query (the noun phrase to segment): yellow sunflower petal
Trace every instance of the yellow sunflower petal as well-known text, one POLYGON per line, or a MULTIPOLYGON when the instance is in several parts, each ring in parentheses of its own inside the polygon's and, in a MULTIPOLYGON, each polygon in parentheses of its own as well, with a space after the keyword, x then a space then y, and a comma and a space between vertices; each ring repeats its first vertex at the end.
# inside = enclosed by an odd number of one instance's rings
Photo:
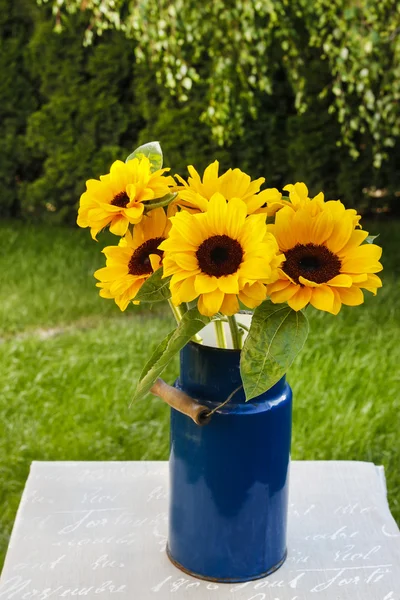
POLYGON ((188 187, 188 185, 184 179, 178 174, 175 174, 174 176, 177 180, 179 184, 185 187, 188 187))
POLYGON ((352 281, 354 284, 363 282, 367 281, 368 277, 368 274, 366 273, 362 273, 356 274, 352 273, 350 277, 351 277, 352 281))
POLYGON ((251 258, 242 262, 242 263, 239 269, 239 276, 243 278, 251 280, 268 279, 271 274, 271 268, 268 262, 260 258, 251 258))
POLYGON ((135 224, 139 223, 141 221, 144 210, 144 206, 140 203, 136 203, 135 206, 134 206, 124 209, 124 214, 128 219, 130 223, 135 224))
POLYGON ((308 287, 300 287, 292 297, 288 299, 288 304, 293 310, 298 311, 306 306, 310 300, 313 290, 308 287))
POLYGON ((382 253, 382 248, 374 244, 365 244, 349 251, 346 255, 346 259, 366 259, 366 258, 378 261, 380 260, 382 253))
POLYGON ((355 286, 365 289, 376 295, 377 291, 377 289, 382 287, 382 282, 380 278, 376 275, 374 274, 369 274, 364 282, 355 283, 355 286))
POLYGON ((324 211, 318 214, 311 225, 310 239, 313 243, 318 244, 322 244, 331 236, 334 226, 334 221, 333 217, 331 213, 327 211, 324 211))
POLYGON ((239 312, 240 309, 238 300, 236 295, 232 294, 225 294, 224 299, 220 308, 220 312, 227 316, 231 316, 239 312))
POLYGON ((285 207, 276 214, 274 230, 272 232, 276 237, 280 250, 284 252, 292 248, 296 245, 297 241, 293 227, 293 220, 295 213, 290 207, 285 207))
MULTIPOLYGON (((261 214, 254 215, 251 215, 247 217, 240 234, 237 239, 246 250, 258 248, 260 244, 264 242, 265 238, 272 233, 265 233, 269 230, 265 222, 265 216, 261 214)), ((277 244, 275 249, 278 250, 277 244)), ((275 239, 273 236, 272 239, 275 239)))
POLYGON ((294 285, 298 285, 295 280, 290 277, 283 269, 279 268, 278 267, 278 272, 279 276, 281 279, 285 279, 289 281, 294 285))
POLYGON ((377 261, 373 259, 367 258, 361 258, 357 259, 343 259, 341 271, 348 273, 375 273, 379 272, 383 270, 383 266, 377 261))
POLYGON ((178 239, 175 235, 174 237, 168 236, 170 237, 165 240, 159 245, 159 249, 164 251, 168 251, 175 254, 177 251, 182 252, 192 252, 192 253, 196 251, 196 245, 190 242, 179 236, 178 239))
POLYGON ((125 276, 128 272, 128 268, 124 266, 120 266, 110 267, 106 266, 95 271, 94 276, 97 279, 101 281, 112 281, 120 277, 125 276))
POLYGON ((212 292, 218 288, 218 282, 217 278, 204 274, 198 274, 195 281, 195 288, 198 294, 202 294, 212 292))
POLYGON ((232 198, 228 203, 226 211, 225 224, 225 230, 228 236, 232 237, 233 239, 237 239, 242 228, 245 222, 247 213, 247 209, 246 205, 243 201, 238 198, 232 198))
POLYGON ((348 252, 357 247, 361 245, 368 236, 368 232, 358 229, 354 229, 347 243, 338 253, 339 256, 346 256, 348 252))
POLYGON ((361 305, 364 301, 364 297, 363 293, 360 288, 354 286, 351 288, 336 288, 339 293, 340 297, 342 303, 349 306, 356 306, 361 305))
POLYGON ((130 183, 126 185, 126 190, 125 188, 126 193, 129 198, 131 202, 135 202, 136 198, 137 198, 138 192, 137 185, 132 183, 130 183))
POLYGON ((343 274, 339 274, 327 282, 329 286, 340 287, 344 287, 348 288, 352 286, 353 284, 353 279, 351 276, 343 274))
POLYGON ((131 300, 128 293, 127 292, 119 296, 118 295, 115 299, 116 304, 119 306, 120 310, 124 312, 128 306, 131 300))
POLYGON ((342 304, 339 293, 336 288, 332 288, 332 289, 334 296, 334 302, 332 310, 332 314, 336 315, 340 312, 342 305, 342 304))
POLYGON ((184 271, 180 270, 180 271, 172 275, 172 278, 170 284, 172 286, 194 275, 193 271, 184 271))
POLYGON ((226 232, 225 226, 227 215, 228 209, 226 199, 219 193, 214 193, 210 199, 208 208, 207 213, 207 218, 208 224, 210 228, 215 235, 222 235, 226 232))
POLYGON ((239 284, 237 275, 229 275, 227 276, 222 276, 217 279, 218 288, 226 294, 238 294, 239 290, 239 284))
POLYGON ((303 208, 299 208, 294 214, 291 224, 293 230, 292 234, 296 241, 296 243, 303 244, 314 242, 312 228, 313 222, 310 216, 309 210, 305 207, 303 208))
POLYGON ((200 194, 191 190, 182 190, 180 189, 178 193, 178 197, 176 200, 177 204, 183 208, 188 209, 190 208, 195 210, 206 211, 208 207, 209 200, 205 198, 200 194))
POLYGON ((107 223, 104 224, 100 226, 95 227, 91 227, 90 231, 92 239, 96 241, 98 241, 97 238, 97 234, 108 224, 108 220, 107 223))
POLYGON ((195 276, 186 279, 182 282, 179 291, 179 295, 182 302, 190 302, 196 298, 197 298, 198 294, 194 286, 195 276))
POLYGON ((158 198, 163 195, 164 189, 163 190, 158 192, 156 189, 153 189, 149 187, 146 187, 136 192, 135 199, 135 201, 140 202, 144 202, 158 198))
MULTIPOLYGON (((167 217, 165 212, 163 208, 157 208, 147 213, 140 222, 138 226, 134 228, 134 236, 138 231, 141 234, 143 241, 148 239, 164 237, 164 233, 167 225, 167 217)), ((143 208, 143 204, 139 206, 143 208)))
POLYGON ((101 297, 107 299, 113 299, 114 297, 110 292, 108 289, 104 288, 99 291, 100 298, 101 297))
POLYGON ((150 262, 153 272, 157 271, 160 267, 161 265, 161 258, 159 255, 155 254, 150 254, 149 257, 150 262))
POLYGON ((193 183, 197 185, 201 185, 201 179, 199 174, 195 168, 191 165, 190 164, 187 168, 192 180, 193 180, 193 183))
POLYGON ((268 188, 266 189, 261 191, 258 195, 258 197, 263 199, 263 203, 269 203, 280 202, 282 197, 282 193, 280 192, 275 188, 268 188))
MULTIPOLYGON (((246 200, 248 214, 251 214, 265 205, 265 204, 269 203, 280 202, 282 195, 276 188, 270 188, 263 191, 259 193, 254 195, 246 200)), ((267 212, 267 209, 264 210, 267 212)))
POLYGON ((164 256, 163 261, 163 278, 165 278, 181 271, 181 269, 177 264, 175 260, 174 260, 169 256, 164 256))
POLYGON ((302 276, 300 276, 299 279, 299 283, 300 283, 308 287, 317 288, 315 287, 320 287, 321 284, 309 280, 302 276))
POLYGON ((310 302, 313 306, 319 310, 327 311, 328 312, 332 312, 334 304, 335 297, 333 291, 326 285, 322 285, 317 288, 314 288, 311 295, 310 302))
MULTIPOLYGON (((194 215, 190 215, 188 212, 182 211, 175 216, 170 219, 172 223, 174 231, 178 233, 180 237, 182 237, 184 241, 192 245, 200 245, 203 240, 200 233, 199 228, 194 226, 197 221, 193 221, 194 215)), ((172 240, 172 230, 169 238, 172 240)), ((179 246, 174 250, 180 250, 179 246)), ((164 242, 164 249, 166 244, 164 242)))
POLYGON ((270 293, 277 292, 281 290, 285 289, 290 285, 290 281, 287 279, 278 279, 278 280, 268 286, 268 292, 270 293))
POLYGON ((215 191, 215 183, 218 178, 219 162, 216 160, 208 166, 205 170, 203 176, 203 189, 207 198, 211 198, 212 195, 215 191))
POLYGON ((260 209, 256 212, 265 212, 266 216, 272 217, 281 209, 286 206, 292 209, 293 209, 292 203, 290 201, 282 200, 278 202, 270 202, 265 209, 260 209))
POLYGON ((210 317, 218 313, 221 307, 224 297, 224 293, 219 290, 214 291, 209 293, 202 294, 199 299, 198 306, 199 312, 204 315, 210 317))
MULTIPOLYGON (((109 289, 113 296, 119 296, 123 294, 131 287, 132 283, 137 281, 137 279, 130 275, 130 276, 115 280, 111 284, 109 289)), ((145 277, 141 277, 136 285, 140 286, 145 277)))
POLYGON ((110 230, 114 235, 123 236, 124 236, 128 228, 129 224, 129 220, 122 215, 119 215, 114 218, 113 219, 110 226, 110 230))
POLYGON ((198 261, 194 253, 177 253, 173 256, 175 261, 179 267, 186 271, 198 271, 199 267, 198 265, 198 261))
POLYGON ((253 299, 260 303, 265 299, 267 290, 265 285, 260 282, 255 282, 251 284, 246 284, 243 289, 243 291, 248 297, 253 299))
POLYGON ((271 301, 274 303, 282 303, 286 302, 295 295, 300 287, 289 283, 289 286, 277 291, 272 291, 270 294, 271 301))
POLYGON ((350 216, 344 214, 338 217, 335 217, 334 227, 330 236, 326 241, 326 245, 332 252, 337 253, 348 243, 352 234, 354 230, 353 222, 350 216))
POLYGON ((308 189, 305 184, 301 182, 297 182, 296 184, 290 184, 286 185, 283 189, 285 191, 289 191, 289 196, 292 203, 295 207, 306 200, 307 200, 308 196, 308 189))
POLYGON ((102 251, 105 255, 109 261, 112 261, 123 264, 127 264, 132 254, 132 249, 128 247, 124 246, 107 246, 102 251))
POLYGON ((239 293, 239 298, 244 305, 249 308, 253 309, 260 305, 265 299, 267 295, 267 289, 264 285, 259 282, 255 282, 253 285, 246 284, 243 289, 239 293))
MULTIPOLYGON (((248 191, 251 181, 251 177, 239 169, 231 169, 221 176, 220 181, 219 191, 223 194, 225 198, 229 199, 233 197, 243 198, 248 191)), ((256 185, 257 192, 261 184, 261 182, 257 182, 256 185), (257 183, 258 183, 258 189, 257 188, 257 183)))

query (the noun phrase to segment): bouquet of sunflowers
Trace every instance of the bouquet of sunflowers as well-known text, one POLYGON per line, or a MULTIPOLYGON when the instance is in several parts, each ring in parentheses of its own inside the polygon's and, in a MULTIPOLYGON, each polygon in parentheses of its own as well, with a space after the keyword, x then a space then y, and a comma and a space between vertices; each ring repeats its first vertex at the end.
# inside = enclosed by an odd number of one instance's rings
POLYGON ((285 185, 283 194, 274 188, 260 190, 265 178, 253 179, 237 168, 220 174, 217 160, 209 165, 201 178, 193 166, 188 166, 189 180, 167 175, 169 169, 162 168, 163 156, 158 141, 137 148, 124 162, 117 160, 111 167, 109 174, 87 181, 86 190, 81 197, 77 223, 81 227, 89 227, 93 238, 106 227, 120 239, 118 244, 104 248, 107 265, 94 273, 102 297, 113 299, 123 312, 131 301, 135 304, 168 301, 178 324, 160 344, 143 369, 134 398, 141 398, 148 392, 171 359, 192 339, 201 344, 200 331, 212 322, 219 348, 227 348, 226 331, 228 325, 233 348, 241 350, 240 372, 247 401, 273 386, 286 372, 307 339, 308 325, 304 310, 308 305, 337 316, 343 305, 356 306, 364 303, 363 289, 375 294, 382 283, 376 273, 382 270, 381 249, 360 225, 360 216, 337 200, 326 201, 322 192, 311 199, 305 183, 285 185), (247 327, 234 316, 252 310, 251 326, 247 327))

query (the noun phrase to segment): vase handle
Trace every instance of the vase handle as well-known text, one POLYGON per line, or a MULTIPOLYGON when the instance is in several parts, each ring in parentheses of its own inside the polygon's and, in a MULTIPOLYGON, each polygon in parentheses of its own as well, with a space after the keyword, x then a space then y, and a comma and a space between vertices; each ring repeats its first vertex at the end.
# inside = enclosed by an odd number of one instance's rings
POLYGON ((158 378, 152 387, 150 391, 176 410, 188 416, 198 425, 202 426, 208 423, 211 417, 209 409, 199 403, 194 399, 182 391, 168 384, 160 378, 158 378))

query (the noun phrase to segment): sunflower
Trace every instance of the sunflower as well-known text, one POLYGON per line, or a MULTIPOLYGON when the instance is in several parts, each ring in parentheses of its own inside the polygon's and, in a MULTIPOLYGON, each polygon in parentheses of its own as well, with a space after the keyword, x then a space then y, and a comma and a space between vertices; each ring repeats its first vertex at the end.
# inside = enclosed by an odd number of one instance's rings
MULTIPOLYGON (((284 187, 283 190, 289 192, 289 200, 283 198, 277 199, 267 200, 267 208, 263 209, 269 217, 275 215, 277 211, 286 206, 291 208, 296 211, 311 203, 310 208, 314 214, 322 209, 325 202, 323 193, 319 192, 314 198, 310 198, 307 186, 302 182, 298 182, 295 184, 289 184, 284 187)), ((354 225, 359 225, 360 217, 354 209, 345 209, 347 215, 351 215, 353 218, 354 225)))
POLYGON ((163 253, 158 247, 163 240, 167 237, 170 226, 163 208, 151 210, 134 229, 133 234, 128 230, 125 237, 121 239, 119 245, 106 247, 103 251, 106 256, 106 267, 97 270, 93 275, 101 282, 96 284, 100 289, 100 296, 107 298, 113 298, 122 311, 126 309, 130 301, 134 299, 143 283, 161 264, 163 253))
POLYGON ((303 182, 298 182, 295 184, 289 184, 284 187, 283 190, 289 192, 289 199, 280 197, 275 199, 267 200, 267 207, 265 211, 269 216, 273 216, 279 210, 285 206, 288 206, 295 210, 302 207, 306 203, 312 201, 316 204, 320 204, 324 202, 324 194, 321 192, 311 200, 308 195, 309 194, 307 186, 303 182))
POLYGON ((187 166, 190 176, 187 182, 177 174, 176 177, 181 185, 173 190, 178 193, 177 204, 183 208, 191 212, 206 211, 210 199, 214 193, 221 193, 226 199, 239 198, 246 204, 248 214, 255 213, 268 202, 279 202, 282 195, 276 188, 267 189, 260 192, 260 188, 266 179, 262 178, 252 181, 249 175, 237 168, 226 171, 223 175, 219 176, 219 162, 215 161, 205 169, 202 179, 193 166, 187 166))
POLYGON ((297 211, 287 206, 277 212, 275 224, 267 228, 275 235, 280 250, 285 254, 285 260, 279 271, 279 279, 268 286, 268 293, 273 303, 287 302, 296 312, 311 303, 315 308, 335 314, 340 311, 342 304, 353 306, 362 304, 364 300, 362 289, 370 290, 374 295, 382 283, 376 273, 383 269, 379 261, 382 251, 379 246, 372 244, 363 244, 369 233, 356 228, 359 217, 355 218, 352 211, 346 210, 341 201, 329 201, 315 206, 312 201, 304 203, 297 211))
POLYGON ((151 163, 147 157, 133 159, 125 163, 118 160, 113 163, 109 174, 100 177, 100 180, 91 179, 86 182, 86 191, 81 195, 77 223, 81 227, 91 227, 91 236, 95 239, 98 232, 109 224, 111 233, 122 236, 126 233, 129 224, 136 224, 141 221, 144 210, 144 202, 162 197, 169 193, 174 181, 172 177, 163 174, 170 169, 161 169, 154 172, 151 171, 151 163))
POLYGON ((275 239, 267 230, 264 215, 247 215, 247 207, 244 201, 238 198, 232 198, 228 202, 222 194, 214 193, 208 202, 206 212, 195 214, 183 211, 171 218, 172 225, 168 239, 159 246, 164 251, 163 270, 163 277, 172 276, 170 284, 173 304, 177 305, 198 299, 198 309, 203 315, 212 316, 219 312, 231 316, 239 311, 239 299, 246 307, 253 308, 259 305, 266 297, 266 284, 273 281, 278 277, 277 269, 284 257, 278 254, 278 247, 275 239))

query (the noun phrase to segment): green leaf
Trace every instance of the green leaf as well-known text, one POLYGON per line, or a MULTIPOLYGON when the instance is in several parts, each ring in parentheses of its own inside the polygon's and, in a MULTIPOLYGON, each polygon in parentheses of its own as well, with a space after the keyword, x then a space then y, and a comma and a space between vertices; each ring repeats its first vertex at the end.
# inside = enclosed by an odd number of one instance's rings
POLYGON ((162 168, 163 160, 163 155, 161 147, 159 141, 154 141, 140 146, 133 151, 127 158, 125 162, 127 162, 135 158, 147 157, 150 161, 152 169, 152 172, 162 168))
POLYGON ((138 384, 132 400, 132 402, 142 399, 150 390, 153 384, 176 354, 190 341, 192 337, 213 320, 200 314, 197 308, 194 308, 185 313, 177 328, 169 334, 157 348, 145 366, 140 376, 138 384))
POLYGON ((164 207, 168 205, 176 198, 178 194, 176 193, 169 193, 167 194, 161 198, 155 199, 150 201, 146 201, 145 206, 146 213, 147 212, 156 208, 164 207))
MULTIPOLYGON (((146 376, 157 363, 161 358, 166 351, 171 338, 175 332, 175 330, 171 331, 157 347, 150 358, 145 365, 140 375, 138 387, 132 400, 132 403, 138 399, 138 392, 140 383, 144 381, 146 376)), ((146 391, 139 396, 141 397, 147 393, 146 391)), ((154 382, 156 378, 151 384, 149 389, 154 382)))
POLYGON ((145 281, 135 298, 135 300, 146 303, 152 303, 167 300, 171 297, 171 294, 169 285, 171 276, 164 279, 162 279, 163 269, 159 268, 145 281))
POLYGON ((295 358, 302 348, 308 335, 308 322, 306 316, 301 312, 297 312, 286 305, 276 305, 267 300, 255 309, 250 330, 242 351, 240 367, 246 400, 256 397, 269 389, 283 377, 295 358))
POLYGON ((374 243, 374 240, 378 238, 380 234, 378 234, 374 236, 373 235, 369 235, 365 240, 365 242, 370 244, 374 243))

